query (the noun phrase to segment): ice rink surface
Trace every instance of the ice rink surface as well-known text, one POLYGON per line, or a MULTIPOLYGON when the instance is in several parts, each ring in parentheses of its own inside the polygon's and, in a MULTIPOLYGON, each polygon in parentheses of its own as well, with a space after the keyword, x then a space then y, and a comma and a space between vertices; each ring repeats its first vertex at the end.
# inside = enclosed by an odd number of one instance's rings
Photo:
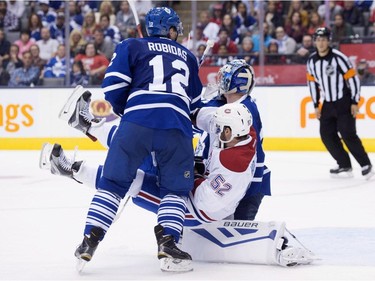
MULTIPOLYGON (((49 172, 38 168, 39 151, 0 151, 0 280, 241 280, 375 280, 375 176, 369 181, 364 180, 360 173, 360 168, 353 158, 354 178, 348 179, 333 179, 329 177, 328 169, 336 165, 327 152, 267 152, 266 162, 272 171, 272 186, 273 196, 264 199, 256 220, 267 221, 285 221, 287 226, 302 242, 322 259, 311 265, 286 268, 275 266, 242 264, 194 263, 194 272, 176 274, 161 272, 156 255, 156 243, 153 233, 153 228, 156 223, 156 216, 135 206, 130 202, 117 222, 113 225, 100 245, 92 261, 87 264, 82 274, 76 273, 74 252, 76 247, 81 241, 87 211, 93 195, 94 191, 69 179, 51 175, 49 172)), ((105 160, 105 151, 83 151, 78 153, 78 159, 84 159, 94 163, 99 163, 105 160)), ((375 154, 371 153, 370 158, 375 164, 375 154)))

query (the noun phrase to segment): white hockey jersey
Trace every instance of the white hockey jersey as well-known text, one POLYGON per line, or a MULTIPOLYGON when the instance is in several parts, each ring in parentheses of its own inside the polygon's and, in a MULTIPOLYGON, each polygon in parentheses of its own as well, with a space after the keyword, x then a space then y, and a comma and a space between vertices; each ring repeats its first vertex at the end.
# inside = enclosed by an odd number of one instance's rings
POLYGON ((196 219, 199 218, 204 222, 219 220, 223 219, 234 213, 239 201, 243 198, 254 175, 256 164, 256 136, 255 131, 252 127, 250 134, 250 138, 239 143, 233 147, 224 149, 214 148, 210 154, 207 168, 209 173, 205 179, 201 178, 196 180, 194 189, 188 201, 188 210, 193 212, 196 219))

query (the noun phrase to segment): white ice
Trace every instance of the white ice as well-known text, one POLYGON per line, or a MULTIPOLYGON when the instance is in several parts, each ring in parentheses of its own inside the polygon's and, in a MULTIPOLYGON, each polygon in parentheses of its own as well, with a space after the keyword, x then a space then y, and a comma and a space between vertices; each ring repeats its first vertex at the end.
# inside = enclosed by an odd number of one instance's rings
MULTIPOLYGON (((354 178, 348 179, 331 179, 327 171, 335 164, 327 152, 267 152, 267 163, 272 171, 272 186, 273 196, 264 198, 257 219, 263 221, 285 221, 287 226, 305 246, 311 249, 322 259, 312 265, 284 268, 276 266, 241 264, 221 264, 194 262, 194 272, 176 274, 161 272, 156 255, 156 243, 153 233, 156 216, 135 206, 130 202, 117 222, 113 225, 100 245, 92 261, 87 264, 82 274, 76 273, 74 251, 81 240, 87 211, 94 191, 67 178, 58 177, 38 168, 39 151, 0 151, 0 280, 188 280, 375 280, 375 175, 371 181, 366 181, 361 175, 359 166, 353 158, 354 178)), ((105 151, 81 151, 78 157, 98 164, 105 159, 105 151)), ((375 153, 370 153, 370 158, 375 164, 375 153)))

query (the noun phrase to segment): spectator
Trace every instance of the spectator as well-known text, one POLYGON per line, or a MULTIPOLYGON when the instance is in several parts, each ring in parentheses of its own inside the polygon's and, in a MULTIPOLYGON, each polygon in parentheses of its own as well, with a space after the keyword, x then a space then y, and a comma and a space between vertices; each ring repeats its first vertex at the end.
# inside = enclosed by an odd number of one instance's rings
POLYGON ((3 64, 6 70, 10 75, 13 73, 15 69, 23 66, 23 63, 19 56, 18 57, 19 52, 19 48, 17 45, 13 44, 10 46, 9 57, 9 58, 3 61, 3 64))
POLYGON ((55 11, 49 6, 49 0, 38 0, 39 6, 39 10, 37 11, 37 15, 40 17, 43 27, 47 27, 49 29, 51 25, 55 22, 57 15, 55 11))
MULTIPOLYGON (((51 38, 55 39, 61 44, 63 44, 65 41, 65 15, 63 12, 59 12, 57 15, 56 22, 52 23, 50 27, 50 30, 51 38)), ((70 25, 70 29, 69 32, 73 31, 72 30, 72 28, 70 25)))
POLYGON ((362 11, 357 7, 355 5, 354 1, 352 1, 346 0, 348 1, 344 1, 344 8, 342 13, 343 15, 344 20, 346 23, 350 23, 353 26, 364 26, 364 19, 362 11))
POLYGON ((278 50, 279 54, 283 54, 287 55, 292 54, 295 52, 296 48, 297 45, 295 40, 287 35, 285 32, 283 27, 277 27, 275 33, 276 31, 276 39, 278 43, 278 50))
POLYGON ((40 55, 40 50, 38 45, 35 44, 30 47, 30 51, 32 56, 33 65, 39 67, 40 71, 41 74, 47 62, 47 60, 41 58, 40 55))
POLYGON ((99 24, 101 29, 103 30, 105 38, 107 38, 113 42, 114 44, 118 44, 121 40, 121 36, 118 27, 114 26, 115 25, 110 25, 110 19, 108 15, 104 14, 100 16, 100 20, 99 24))
POLYGON ((232 59, 234 58, 228 56, 230 52, 228 51, 228 47, 225 43, 221 43, 218 47, 217 54, 216 58, 214 62, 214 65, 218 66, 222 66, 224 65, 232 59))
POLYGON ((268 1, 267 5, 267 9, 265 15, 265 20, 271 28, 271 30, 273 30, 277 27, 280 26, 284 26, 284 20, 283 15, 279 10, 278 12, 277 7, 275 1, 268 1))
POLYGON ((15 31, 19 30, 19 21, 16 15, 9 10, 8 9, 7 7, 8 5, 6 1, 0 1, 0 27, 4 29, 4 31, 8 32, 9 31, 15 31))
POLYGON ((111 2, 112 1, 105 0, 101 2, 98 14, 96 20, 99 21, 100 21, 102 16, 105 15, 107 15, 109 19, 109 25, 111 25, 111 26, 115 24, 116 17, 115 12, 115 10, 111 2))
POLYGON ((285 31, 288 36, 292 38, 297 42, 295 43, 301 43, 303 35, 306 34, 306 28, 302 25, 301 16, 300 12, 293 12, 292 17, 287 19, 287 21, 285 25, 285 31))
POLYGON ((71 33, 70 34, 70 40, 69 38, 70 44, 70 56, 73 58, 79 54, 82 53, 84 53, 84 47, 85 47, 87 43, 83 38, 81 31, 77 29, 73 29, 71 33))
POLYGON ((241 45, 239 48, 239 50, 237 58, 239 59, 243 59, 245 60, 247 64, 253 65, 257 63, 258 63, 258 53, 255 53, 253 50, 254 45, 252 40, 251 37, 246 37, 244 38, 243 39, 241 45))
POLYGON ((70 22, 70 26, 74 29, 76 29, 81 30, 83 23, 83 19, 84 19, 80 8, 79 1, 69 1, 69 8, 70 22))
POLYGON ((7 72, 3 65, 3 60, 0 56, 0 86, 7 86, 9 81, 10 77, 9 73, 7 72))
POLYGON ((109 38, 105 38, 104 35, 104 31, 99 28, 95 30, 94 35, 94 39, 93 41, 96 49, 97 49, 99 54, 103 55, 109 60, 111 60, 114 50, 115 46, 109 38))
POLYGON ((187 48, 191 51, 192 51, 194 47, 193 44, 193 39, 195 35, 196 45, 196 46, 203 45, 201 44, 206 45, 207 39, 204 35, 203 32, 203 27, 201 23, 197 23, 195 31, 196 32, 190 31, 188 37, 183 38, 181 44, 187 48))
POLYGON ((83 63, 80 61, 75 61, 72 66, 71 79, 71 86, 75 86, 80 85, 85 86, 89 84, 89 77, 84 69, 83 63))
POLYGON ((237 44, 229 38, 229 33, 227 29, 223 28, 221 28, 218 35, 219 39, 214 45, 212 48, 212 54, 218 54, 220 46, 225 45, 227 53, 232 54, 237 54, 238 52, 237 44))
POLYGON ((94 43, 87 43, 85 49, 85 54, 78 54, 74 59, 74 61, 82 61, 84 68, 86 72, 90 77, 90 84, 97 85, 101 84, 104 77, 105 72, 109 63, 108 59, 104 56, 99 54, 95 47, 94 43))
POLYGON ((23 54, 23 66, 15 69, 13 73, 11 75, 8 85, 13 87, 22 86, 33 86, 37 84, 38 82, 39 77, 39 73, 40 71, 38 67, 32 65, 32 57, 30 51, 25 51, 23 54))
POLYGON ((309 57, 315 50, 315 48, 313 44, 313 39, 311 35, 309 34, 307 34, 303 36, 302 43, 301 47, 296 51, 296 56, 294 61, 297 63, 301 64, 305 64, 307 61, 309 57))
POLYGON ((237 30, 237 33, 242 37, 247 36, 251 36, 252 30, 254 26, 257 22, 256 19, 249 15, 248 14, 246 5, 242 2, 237 3, 237 13, 235 17, 234 18, 235 25, 237 30))
POLYGON ((320 27, 325 27, 325 25, 324 21, 321 17, 318 12, 314 11, 310 13, 310 19, 307 31, 307 34, 313 35, 314 34, 316 29, 320 27))
POLYGON ((25 10, 25 4, 23 0, 8 0, 7 2, 8 6, 7 9, 11 12, 20 20, 24 14, 25 10))
POLYGON ((122 1, 120 7, 120 11, 117 12, 116 16, 115 25, 119 28, 122 38, 127 38, 131 37, 132 38, 136 37, 136 25, 135 21, 134 16, 129 6, 128 1, 124 0, 126 1, 122 1))
MULTIPOLYGON (((267 48, 272 38, 269 34, 269 26, 267 22, 264 22, 263 25, 263 35, 264 47, 267 48)), ((253 51, 256 52, 260 52, 260 36, 259 32, 257 33, 252 35, 253 45, 254 43, 253 51)))
POLYGON ((145 17, 149 10, 153 8, 153 5, 151 0, 136 0, 134 1, 136 10, 139 18, 140 18, 141 22, 145 20, 145 17))
POLYGON ((361 59, 358 64, 357 69, 358 76, 360 81, 361 85, 375 85, 375 75, 369 71, 369 66, 367 61, 365 60, 367 59, 361 59))
MULTIPOLYGON (((330 15, 328 24, 326 21, 326 26, 333 26, 334 22, 334 19, 335 15, 341 13, 343 9, 344 8, 336 3, 339 1, 328 1, 330 10, 329 15, 330 15)), ((326 4, 324 3, 319 6, 317 11, 321 18, 325 18, 326 10, 326 4)))
POLYGON ((34 13, 31 13, 29 17, 28 24, 28 28, 30 32, 30 36, 36 41, 40 40, 41 38, 41 30, 43 26, 41 21, 38 15, 34 13))
POLYGON ((9 55, 11 43, 6 39, 4 30, 0 28, 0 58, 2 62, 2 63, 7 60, 9 59, 9 55))
POLYGON ((65 45, 61 44, 58 47, 56 56, 54 57, 45 65, 43 73, 43 77, 46 78, 52 78, 56 77, 65 78, 66 74, 66 62, 65 57, 66 53, 65 49, 65 45))
POLYGON ((82 30, 81 35, 82 33, 83 39, 87 42, 93 40, 94 36, 94 31, 100 26, 96 23, 95 14, 92 12, 88 12, 84 17, 84 21, 82 26, 82 30))
POLYGON ((279 52, 279 45, 277 41, 278 40, 271 40, 270 44, 268 45, 267 52, 266 56, 265 61, 266 64, 273 65, 286 64, 286 59, 285 55, 281 55, 279 52))
POLYGON ((209 22, 209 13, 206 11, 202 11, 201 13, 200 11, 199 23, 202 24, 203 28, 203 33, 206 38, 210 40, 216 41, 218 38, 218 33, 220 29, 220 26, 215 23, 211 22, 209 22))
POLYGON ((49 28, 45 27, 44 26, 41 30, 41 39, 36 42, 40 50, 40 57, 45 60, 47 61, 53 57, 56 53, 59 43, 56 39, 52 39, 50 36, 50 32, 49 28))
POLYGON ((225 14, 223 17, 222 24, 221 28, 225 28, 228 30, 230 38, 233 41, 237 44, 240 42, 240 36, 237 31, 237 29, 234 22, 232 18, 229 14, 225 14))
POLYGON ((212 15, 210 19, 210 23, 211 22, 215 23, 220 26, 222 25, 223 13, 222 15, 223 8, 222 4, 218 3, 214 3, 212 7, 212 15))
POLYGON ((31 38, 30 35, 30 31, 26 30, 22 30, 20 34, 20 39, 17 40, 13 43, 19 47, 19 54, 17 54, 21 57, 23 53, 24 52, 29 50, 31 46, 31 45, 35 44, 35 42, 34 38, 31 38))
POLYGON ((290 4, 287 16, 287 18, 291 19, 294 12, 298 12, 300 13, 302 26, 306 28, 308 25, 309 18, 308 17, 308 13, 305 9, 304 11, 302 3, 300 0, 292 0, 290 4))
POLYGON ((345 22, 342 14, 340 13, 335 15, 334 20, 334 24, 332 28, 332 43, 337 46, 341 39, 354 35, 354 32, 352 27, 350 23, 345 22))
POLYGON ((242 1, 224 1, 223 6, 223 14, 228 14, 232 16, 230 17, 234 17, 237 13, 237 4, 242 1))

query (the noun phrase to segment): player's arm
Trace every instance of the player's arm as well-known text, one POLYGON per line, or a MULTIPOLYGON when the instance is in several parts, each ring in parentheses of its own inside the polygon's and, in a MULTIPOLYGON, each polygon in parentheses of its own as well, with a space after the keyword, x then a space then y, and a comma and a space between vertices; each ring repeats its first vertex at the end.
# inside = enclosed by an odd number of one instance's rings
POLYGON ((127 102, 129 87, 132 81, 132 77, 130 69, 131 64, 129 51, 130 47, 128 42, 131 40, 126 40, 117 45, 117 46, 110 63, 107 69, 102 85, 103 90, 105 95, 105 99, 112 105, 114 113, 120 116, 123 114, 127 102))

